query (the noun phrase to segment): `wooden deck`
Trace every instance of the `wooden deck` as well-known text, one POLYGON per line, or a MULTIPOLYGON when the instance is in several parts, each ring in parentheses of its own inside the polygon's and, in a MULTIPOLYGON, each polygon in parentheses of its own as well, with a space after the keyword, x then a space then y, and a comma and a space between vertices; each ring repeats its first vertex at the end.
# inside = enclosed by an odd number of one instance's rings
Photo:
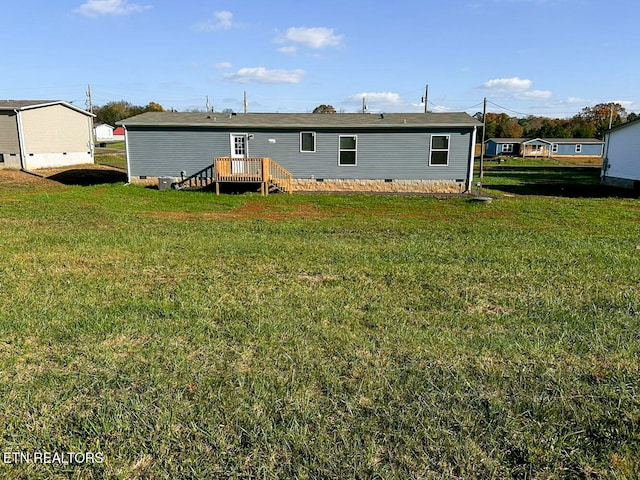
POLYGON ((188 188, 204 188, 212 184, 215 185, 216 194, 219 194, 220 183, 260 183, 262 195, 268 195, 270 191, 279 191, 292 194, 292 174, 268 157, 248 158, 216 157, 211 165, 183 180, 177 184, 177 189, 188 188))

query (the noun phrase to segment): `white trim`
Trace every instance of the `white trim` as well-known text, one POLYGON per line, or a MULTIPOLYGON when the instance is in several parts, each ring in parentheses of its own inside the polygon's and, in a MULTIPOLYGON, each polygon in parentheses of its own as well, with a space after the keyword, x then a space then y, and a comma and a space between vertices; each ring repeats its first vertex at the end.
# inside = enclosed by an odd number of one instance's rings
POLYGON ((248 150, 248 139, 249 135, 246 133, 233 132, 229 134, 230 136, 230 157, 238 159, 243 158, 248 158, 249 155, 248 150), (235 152, 235 143, 234 138, 244 138, 244 152, 243 156, 239 156, 235 152))
MULTIPOLYGON (((470 192, 472 188, 473 177, 475 154, 475 149, 477 133, 477 127, 474 127, 473 129, 471 141, 470 156, 468 177, 467 186, 467 192, 470 192)), ((481 143, 481 149, 483 146, 481 143)))
POLYGON ((338 144, 338 157, 337 159, 339 167, 356 167, 357 165, 358 135, 339 135, 338 144), (342 164, 340 160, 341 155, 340 155, 342 151, 349 152, 353 151, 355 154, 355 164, 342 164), (353 138, 355 141, 355 149, 342 149, 340 143, 340 138, 353 138))
POLYGON ((126 155, 127 171, 127 182, 131 184, 131 173, 130 160, 129 147, 128 134, 128 130, 126 126, 124 126, 125 138, 125 151, 126 155))
POLYGON ((21 169, 25 170, 27 169, 26 160, 26 151, 22 118, 21 111, 18 109, 15 110, 17 118, 18 137, 20 154, 20 165, 21 169))
POLYGON ((575 153, 582 153, 582 144, 579 143, 575 145, 575 153))
POLYGON ((300 153, 316 153, 316 132, 314 131, 300 131, 299 134, 299 149, 300 153), (303 134, 311 134, 313 139, 313 150, 303 150, 303 143, 302 138, 303 134))
POLYGON ((450 134, 431 134, 430 138, 429 159, 429 166, 440 167, 445 167, 449 166, 450 149, 451 145, 450 134), (432 154, 435 152, 447 152, 447 160, 445 164, 439 163, 435 163, 437 164, 432 163, 432 154), (447 149, 434 149, 433 145, 433 141, 434 137, 447 137, 447 149))
POLYGON ((64 106, 71 109, 84 114, 91 117, 96 117, 96 115, 92 113, 86 111, 74 105, 64 101, 54 101, 50 102, 37 104, 26 105, 18 108, 18 110, 22 111, 52 106, 59 105, 64 106))

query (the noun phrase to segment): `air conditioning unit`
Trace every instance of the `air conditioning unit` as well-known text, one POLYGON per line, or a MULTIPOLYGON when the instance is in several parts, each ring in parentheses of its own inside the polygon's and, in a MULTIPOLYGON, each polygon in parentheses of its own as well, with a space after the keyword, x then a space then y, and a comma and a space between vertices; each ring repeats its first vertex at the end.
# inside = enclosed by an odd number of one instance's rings
POLYGON ((172 189, 174 184, 178 181, 175 177, 159 177, 158 182, 158 190, 168 190, 172 189))

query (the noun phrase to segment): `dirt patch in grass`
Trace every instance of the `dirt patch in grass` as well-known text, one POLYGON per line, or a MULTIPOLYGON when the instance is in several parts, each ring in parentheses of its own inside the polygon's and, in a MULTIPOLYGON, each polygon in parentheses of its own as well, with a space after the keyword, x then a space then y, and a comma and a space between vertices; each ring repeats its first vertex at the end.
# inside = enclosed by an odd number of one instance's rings
POLYGON ((278 206, 268 205, 255 201, 244 203, 241 207, 225 212, 198 212, 160 211, 146 212, 140 215, 147 218, 155 218, 171 220, 199 220, 203 219, 218 220, 233 220, 258 219, 281 220, 295 218, 326 218, 333 216, 331 212, 320 209, 313 205, 296 205, 284 208, 278 206))
POLYGON ((15 187, 56 187, 57 183, 37 175, 33 175, 17 170, 0 170, 0 185, 5 185, 15 187))

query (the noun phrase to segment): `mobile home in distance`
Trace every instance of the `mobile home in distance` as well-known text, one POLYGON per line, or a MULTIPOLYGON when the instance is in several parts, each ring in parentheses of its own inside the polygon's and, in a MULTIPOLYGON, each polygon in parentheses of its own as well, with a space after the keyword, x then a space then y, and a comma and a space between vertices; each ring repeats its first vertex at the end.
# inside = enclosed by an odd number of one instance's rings
POLYGON ((604 145, 603 141, 591 138, 536 138, 532 139, 520 138, 490 138, 485 142, 486 148, 485 153, 488 157, 499 156, 508 156, 528 158, 602 158, 604 145))

